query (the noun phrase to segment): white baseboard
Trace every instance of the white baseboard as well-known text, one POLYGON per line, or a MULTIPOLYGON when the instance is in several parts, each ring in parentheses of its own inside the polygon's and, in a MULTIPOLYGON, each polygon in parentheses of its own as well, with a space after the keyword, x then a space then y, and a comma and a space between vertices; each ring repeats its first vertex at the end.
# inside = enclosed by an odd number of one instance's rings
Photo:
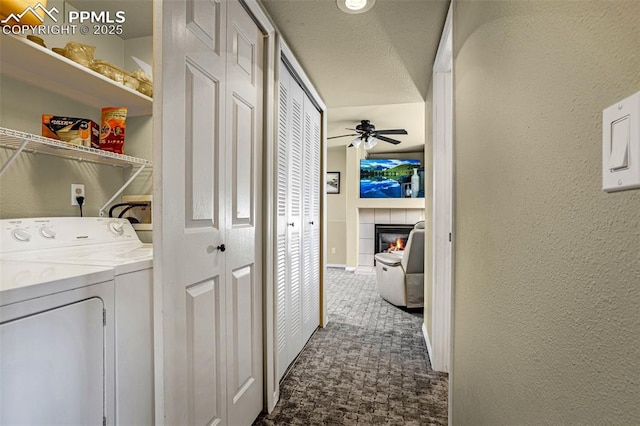
POLYGON ((273 393, 273 405, 271 406, 267 406, 267 413, 270 414, 272 413, 279 400, 279 385, 273 393))
POLYGON ((336 268, 345 269, 346 267, 346 265, 344 264, 327 264, 326 266, 329 268, 336 268))
POLYGON ((426 327, 426 325, 423 321, 422 325, 422 329, 423 335, 427 349, 430 361, 431 365, 432 364, 433 356, 432 348, 430 342, 428 334, 426 327))

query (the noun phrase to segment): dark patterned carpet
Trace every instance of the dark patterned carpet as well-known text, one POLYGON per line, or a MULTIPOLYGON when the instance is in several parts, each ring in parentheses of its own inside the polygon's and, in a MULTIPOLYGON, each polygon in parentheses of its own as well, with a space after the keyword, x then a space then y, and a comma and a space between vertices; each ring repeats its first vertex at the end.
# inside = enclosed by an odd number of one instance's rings
POLYGON ((310 340, 280 387, 280 400, 271 415, 262 414, 253 425, 365 425, 380 424, 403 425, 447 425, 447 375, 432 371, 422 333, 422 310, 409 311, 398 308, 382 300, 377 293, 374 275, 357 275, 340 269, 328 268, 330 324, 324 329, 319 329, 310 340))

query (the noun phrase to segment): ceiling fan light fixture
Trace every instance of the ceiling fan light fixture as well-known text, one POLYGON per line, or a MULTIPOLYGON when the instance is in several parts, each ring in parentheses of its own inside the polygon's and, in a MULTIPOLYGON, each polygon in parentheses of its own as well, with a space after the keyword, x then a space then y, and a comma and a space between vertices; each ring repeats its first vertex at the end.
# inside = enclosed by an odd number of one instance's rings
POLYGON ((362 140, 360 136, 358 136, 352 141, 350 145, 357 148, 360 144, 361 144, 362 140))
POLYGON ((356 14, 363 13, 371 9, 375 3, 376 0, 336 0, 338 8, 344 12, 350 14, 356 14))
POLYGON ((371 136, 369 136, 365 142, 364 148, 367 150, 372 148, 377 144, 378 140, 375 138, 371 136))

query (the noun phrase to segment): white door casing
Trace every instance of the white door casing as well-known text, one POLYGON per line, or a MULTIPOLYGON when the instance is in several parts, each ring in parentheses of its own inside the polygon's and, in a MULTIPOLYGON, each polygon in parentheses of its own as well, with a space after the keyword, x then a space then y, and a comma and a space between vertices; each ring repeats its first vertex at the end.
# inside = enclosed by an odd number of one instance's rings
POLYGON ((432 332, 431 340, 433 368, 438 371, 450 372, 451 340, 452 297, 453 275, 452 266, 453 242, 455 238, 453 234, 453 103, 452 72, 453 68, 451 8, 450 7, 434 64, 433 73, 433 97, 434 101, 433 118, 433 165, 434 171, 433 194, 433 231, 432 332))
POLYGON ((227 5, 227 74, 226 117, 227 147, 225 164, 227 168, 226 179, 226 237, 227 244, 226 263, 227 292, 226 297, 227 329, 230 334, 227 343, 228 424, 233 425, 251 424, 263 407, 262 315, 261 244, 259 223, 261 216, 261 194, 259 182, 262 160, 262 95, 263 85, 262 68, 263 54, 262 33, 238 1, 229 1, 227 5))
POLYGON ((161 360, 157 374, 165 379, 158 388, 156 420, 160 424, 225 424, 254 414, 256 407, 240 407, 245 402, 255 404, 255 388, 259 388, 259 412, 262 405, 262 344, 261 265, 256 261, 259 248, 256 225, 261 219, 256 179, 259 174, 261 137, 261 45, 247 26, 246 13, 236 1, 187 0, 156 3, 155 41, 161 39, 155 50, 156 85, 160 85, 154 104, 154 130, 156 174, 154 178, 161 207, 155 211, 158 226, 154 236, 154 279, 156 292, 161 292, 162 320, 162 334, 155 339, 160 342, 161 360), (238 67, 252 76, 228 85, 229 75, 239 76, 238 67))

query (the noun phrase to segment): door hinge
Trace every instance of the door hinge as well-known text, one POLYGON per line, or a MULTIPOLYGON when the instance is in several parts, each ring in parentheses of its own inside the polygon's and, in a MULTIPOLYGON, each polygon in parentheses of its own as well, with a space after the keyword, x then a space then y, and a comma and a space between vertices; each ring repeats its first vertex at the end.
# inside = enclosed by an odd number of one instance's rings
POLYGON ((107 322, 106 318, 107 314, 106 313, 106 309, 103 309, 103 326, 106 326, 106 320, 107 322))
POLYGON ((452 242, 452 233, 449 233, 449 242, 452 242))

